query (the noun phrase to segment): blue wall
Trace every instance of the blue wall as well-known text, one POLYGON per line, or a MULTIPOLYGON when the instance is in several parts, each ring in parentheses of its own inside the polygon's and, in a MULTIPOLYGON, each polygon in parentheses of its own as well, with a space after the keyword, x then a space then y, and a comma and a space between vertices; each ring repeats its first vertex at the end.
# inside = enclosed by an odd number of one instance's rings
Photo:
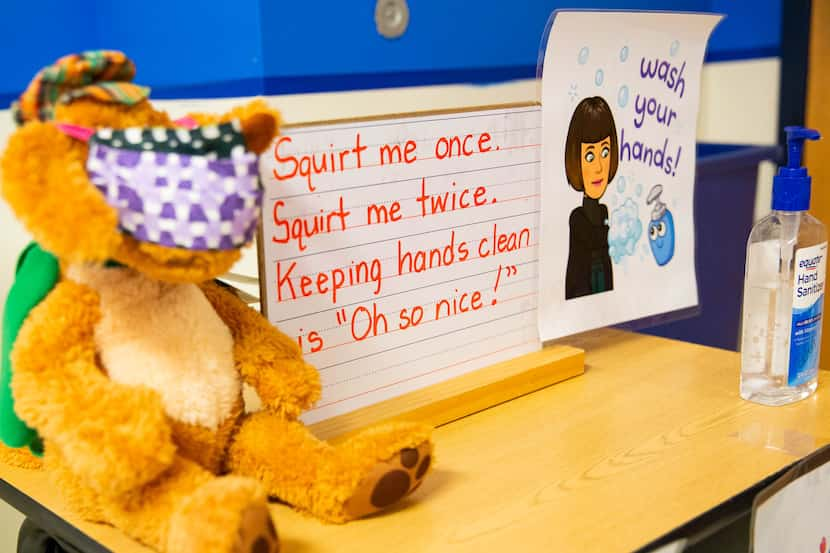
POLYGON ((779 56, 781 46, 781 12, 783 4, 782 0, 709 0, 707 10, 728 15, 716 28, 710 40, 707 60, 714 61, 779 56))
POLYGON ((552 0, 497 1, 484 0, 474 3, 440 0, 410 0, 410 26, 402 38, 390 41, 379 36, 374 27, 374 0, 306 2, 302 1, 226 0, 143 0, 139 3, 86 0, 84 12, 68 1, 46 0, 37 4, 37 12, 48 13, 50 17, 33 17, 30 6, 17 0, 6 8, 0 28, 0 45, 6 54, 0 79, 0 107, 4 107, 23 89, 37 69, 66 53, 101 47, 125 50, 138 64, 138 82, 152 86, 154 98, 233 96, 463 82, 485 83, 533 76, 542 32, 551 11, 556 8, 659 9, 721 12, 729 16, 716 30, 710 42, 708 61, 778 56, 782 0, 605 0, 574 0, 566 4, 552 0))
POLYGON ((138 70, 138 80, 156 87, 186 87, 193 84, 205 85, 222 81, 248 81, 260 86, 263 73, 263 59, 259 0, 235 0, 231 1, 203 0, 199 2, 171 0, 142 0, 135 2, 95 0, 94 20, 96 27, 94 34, 96 46, 122 50, 135 60, 138 70))
POLYGON ((61 0, 45 0, 38 3, 37 10, 45 13, 49 13, 49 17, 36 18, 32 11, 32 7, 27 3, 16 1, 10 2, 3 6, 3 14, 0 20, 0 51, 3 55, 2 68, 0 72, 0 97, 6 98, 8 93, 21 91, 40 67, 67 53, 87 48, 90 43, 87 35, 88 21, 83 12, 73 8, 69 3, 61 0))

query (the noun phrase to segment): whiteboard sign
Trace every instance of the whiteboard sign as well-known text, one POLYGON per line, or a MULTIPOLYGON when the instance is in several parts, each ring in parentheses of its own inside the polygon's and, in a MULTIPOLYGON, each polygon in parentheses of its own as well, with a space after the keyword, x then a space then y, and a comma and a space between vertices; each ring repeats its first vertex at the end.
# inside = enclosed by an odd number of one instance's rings
POLYGON ((755 553, 801 552, 826 553, 830 550, 830 449, 824 448, 803 461, 757 497, 754 506, 752 536, 755 553))
POLYGON ((537 349, 537 261, 541 127, 539 106, 519 107, 285 128, 260 163, 265 194, 261 260, 265 282, 264 309, 270 321, 298 342, 307 361, 319 369, 323 385, 322 400, 302 418, 309 424, 455 377, 537 349))

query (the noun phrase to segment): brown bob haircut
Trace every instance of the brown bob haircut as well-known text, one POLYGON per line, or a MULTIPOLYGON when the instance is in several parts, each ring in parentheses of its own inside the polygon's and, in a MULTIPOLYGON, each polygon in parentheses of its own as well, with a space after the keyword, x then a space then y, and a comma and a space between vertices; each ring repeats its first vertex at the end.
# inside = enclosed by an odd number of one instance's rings
POLYGON ((610 138, 610 161, 608 183, 613 180, 618 166, 619 154, 617 132, 611 109, 605 100, 598 96, 583 99, 576 107, 572 116, 568 130, 565 147, 565 169, 567 181, 576 191, 584 191, 581 167, 581 144, 586 143, 593 143, 598 142, 606 138, 610 138))

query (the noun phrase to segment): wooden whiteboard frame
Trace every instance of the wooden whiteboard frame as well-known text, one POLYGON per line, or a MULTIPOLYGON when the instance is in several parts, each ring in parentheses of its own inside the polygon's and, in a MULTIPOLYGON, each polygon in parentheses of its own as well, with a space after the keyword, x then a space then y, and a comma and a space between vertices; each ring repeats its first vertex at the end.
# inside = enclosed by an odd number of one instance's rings
MULTIPOLYGON (((373 424, 394 420, 406 420, 439 426, 584 373, 584 350, 559 344, 542 347, 540 350, 489 366, 484 368, 340 415, 309 425, 313 432, 322 439, 342 438, 373 424)), ((283 129, 305 128, 312 126, 381 121, 394 119, 463 113, 501 109, 542 106, 538 101, 420 111, 286 124, 283 129)), ((257 233, 258 264, 261 313, 268 319, 268 306, 265 281, 264 226, 261 218, 257 233)))

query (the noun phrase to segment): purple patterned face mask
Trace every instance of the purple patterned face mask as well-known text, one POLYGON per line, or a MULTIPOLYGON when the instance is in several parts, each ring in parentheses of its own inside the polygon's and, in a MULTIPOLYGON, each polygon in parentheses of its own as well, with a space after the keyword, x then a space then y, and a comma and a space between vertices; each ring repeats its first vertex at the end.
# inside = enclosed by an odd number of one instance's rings
POLYGON ((262 194, 258 178, 258 156, 246 150, 238 121, 226 123, 192 128, 132 128, 120 130, 106 129, 93 130, 69 125, 58 125, 63 131, 77 138, 89 137, 89 152, 86 166, 92 182, 103 194, 108 204, 117 209, 120 228, 138 240, 170 247, 198 250, 227 250, 239 248, 252 240, 257 224, 262 194))

